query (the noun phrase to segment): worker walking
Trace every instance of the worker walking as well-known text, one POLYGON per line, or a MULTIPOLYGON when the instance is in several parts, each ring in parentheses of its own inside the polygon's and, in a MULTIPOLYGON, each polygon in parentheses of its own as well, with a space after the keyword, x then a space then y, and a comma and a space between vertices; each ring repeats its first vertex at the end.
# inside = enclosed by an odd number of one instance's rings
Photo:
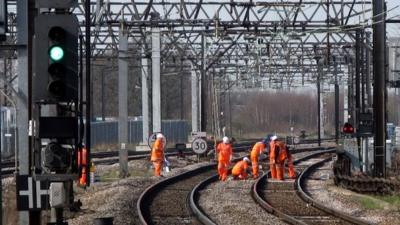
POLYGON ((242 180, 247 178, 248 163, 250 162, 249 158, 245 157, 240 161, 236 163, 234 167, 232 169, 232 175, 234 179, 240 179, 242 180))
POLYGON ((252 169, 253 177, 255 180, 259 175, 259 165, 258 163, 259 159, 259 155, 264 152, 269 141, 267 138, 265 140, 264 138, 261 142, 257 142, 253 147, 251 151, 250 157, 252 165, 252 169))
POLYGON ((223 181, 225 181, 227 179, 228 173, 228 169, 230 162, 232 158, 232 147, 230 143, 229 138, 225 136, 223 139, 222 143, 219 143, 216 148, 216 151, 218 155, 218 169, 219 179, 223 181))
POLYGON ((156 136, 156 140, 154 144, 153 145, 151 155, 151 161, 153 162, 154 168, 154 175, 160 177, 161 175, 161 169, 163 168, 164 158, 165 138, 163 134, 159 133, 156 136))

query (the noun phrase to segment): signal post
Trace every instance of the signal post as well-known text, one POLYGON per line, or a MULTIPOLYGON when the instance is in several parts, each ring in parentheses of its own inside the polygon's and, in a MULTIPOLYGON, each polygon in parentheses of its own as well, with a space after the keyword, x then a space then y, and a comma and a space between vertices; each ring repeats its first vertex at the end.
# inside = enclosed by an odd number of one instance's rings
MULTIPOLYGON (((87 151, 83 149, 83 121, 81 109, 82 100, 78 94, 83 85, 79 83, 78 52, 79 25, 77 17, 71 12, 73 7, 77 5, 77 0, 36 0, 34 6, 37 13, 33 20, 26 22, 34 24, 33 36, 31 40, 32 46, 32 57, 28 57, 32 63, 31 81, 30 108, 29 130, 31 155, 29 159, 29 174, 17 174, 17 202, 18 210, 30 212, 29 224, 40 224, 40 210, 51 210, 50 224, 65 224, 63 216, 63 209, 70 206, 74 203, 73 190, 73 181, 80 180, 82 185, 86 185, 87 178, 89 174, 86 169, 90 163, 87 159, 87 151), (37 216, 32 220, 32 214, 37 216)), ((21 215, 19 220, 26 221, 21 215)), ((29 7, 33 7, 32 3, 29 7)))

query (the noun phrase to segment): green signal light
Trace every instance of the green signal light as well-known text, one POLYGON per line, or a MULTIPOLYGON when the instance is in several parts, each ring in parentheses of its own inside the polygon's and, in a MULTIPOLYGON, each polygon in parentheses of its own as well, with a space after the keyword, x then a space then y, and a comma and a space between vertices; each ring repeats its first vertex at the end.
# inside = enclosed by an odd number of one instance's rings
POLYGON ((57 62, 58 61, 62 60, 64 56, 64 49, 62 47, 55 45, 56 46, 51 46, 49 52, 50 59, 57 62))

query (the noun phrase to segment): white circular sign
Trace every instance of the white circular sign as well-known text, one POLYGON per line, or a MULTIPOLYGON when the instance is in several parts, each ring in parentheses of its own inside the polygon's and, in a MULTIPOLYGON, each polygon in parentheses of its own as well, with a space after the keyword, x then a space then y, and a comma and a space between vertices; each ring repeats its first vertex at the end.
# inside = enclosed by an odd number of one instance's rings
POLYGON ((297 135, 295 138, 294 136, 294 144, 299 144, 300 143, 300 139, 297 135))
POLYGON ((208 148, 207 143, 204 139, 198 138, 197 138, 192 141, 192 149, 195 153, 200 154, 202 154, 206 152, 207 148, 208 148))
MULTIPOLYGON (((161 132, 157 132, 152 134, 151 134, 148 139, 148 145, 151 149, 153 145, 156 140, 156 135, 161 132)), ((164 138, 164 146, 166 146, 166 138, 164 138)))

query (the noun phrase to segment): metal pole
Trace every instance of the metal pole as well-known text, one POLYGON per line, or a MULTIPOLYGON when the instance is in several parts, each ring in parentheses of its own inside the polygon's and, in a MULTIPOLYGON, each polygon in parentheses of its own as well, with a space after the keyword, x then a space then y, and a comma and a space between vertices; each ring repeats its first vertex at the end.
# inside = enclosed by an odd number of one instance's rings
POLYGON ((386 171, 385 161, 386 157, 385 144, 386 128, 385 107, 386 109, 385 100, 385 94, 386 90, 385 81, 385 25, 384 4, 384 0, 373 0, 373 57, 374 85, 373 89, 374 129, 375 133, 374 140, 374 161, 375 167, 374 176, 379 177, 385 177, 386 171))
MULTIPOLYGON (((367 105, 369 108, 372 107, 372 103, 371 84, 371 53, 369 49, 366 49, 366 56, 365 63, 367 64, 366 67, 365 78, 366 82, 365 83, 367 95, 367 105)), ((370 44, 371 33, 369 32, 368 31, 365 35, 365 42, 368 47, 370 44)))
POLYGON ((321 69, 320 60, 317 60, 318 71, 317 78, 317 111, 318 129, 318 146, 321 146, 321 119, 320 114, 321 116, 321 104, 320 99, 321 101, 320 94, 320 81, 321 69))
MULTIPOLYGON (((361 46, 360 30, 357 30, 356 33, 356 51, 355 58, 356 56, 355 67, 355 94, 356 102, 355 100, 356 108, 355 112, 356 117, 354 118, 357 125, 358 128, 359 121, 360 105, 361 107, 360 100, 360 86, 361 84, 360 79, 361 67, 360 69, 361 63, 361 56, 360 52, 361 46)), ((359 138, 357 138, 358 140, 359 142, 359 138)))
POLYGON ((105 87, 104 76, 104 69, 102 69, 101 74, 101 88, 102 86, 101 93, 101 100, 102 104, 101 105, 101 109, 102 121, 105 121, 105 109, 104 102, 105 104, 104 94, 105 90, 104 85, 105 87))
MULTIPOLYGON (((367 106, 370 107, 372 106, 372 101, 371 86, 370 82, 371 78, 370 79, 371 74, 371 70, 370 72, 371 66, 371 53, 369 49, 366 49, 366 73, 365 77, 366 81, 366 86, 367 102, 367 106)), ((366 45, 369 46, 370 44, 370 38, 371 34, 370 32, 366 32, 366 45)))
POLYGON ((145 45, 144 43, 141 52, 142 50, 142 57, 141 61, 142 65, 141 78, 142 98, 142 116, 143 130, 142 141, 144 145, 147 145, 147 139, 149 135, 149 101, 148 84, 148 80, 149 76, 148 71, 148 59, 146 56, 146 52, 145 45))
MULTIPOLYGON (((17 30, 18 28, 17 38, 18 50, 17 48, 18 60, 18 65, 17 69, 18 79, 18 93, 19 95, 17 101, 17 121, 18 145, 16 153, 18 154, 18 167, 15 168, 18 175, 29 175, 29 165, 30 149, 28 132, 29 114, 30 110, 29 87, 29 70, 31 62, 29 57, 31 46, 31 33, 28 27, 32 23, 28 23, 29 19, 29 5, 35 2, 31 0, 29 1, 17 1, 17 30)), ((25 225, 30 224, 29 215, 29 211, 19 211, 19 225, 25 225)))
POLYGON ((365 81, 366 74, 365 76, 366 69, 365 58, 366 60, 365 53, 367 52, 366 48, 364 44, 364 33, 362 30, 360 41, 361 41, 360 48, 360 62, 361 72, 360 70, 361 81, 360 86, 361 84, 361 108, 359 112, 361 112, 365 113, 366 104, 365 97, 366 92, 365 89, 366 79, 365 81))
MULTIPOLYGON (((3 210, 2 203, 3 205, 2 192, 2 156, 3 152, 2 144, 1 140, 3 136, 2 122, 2 118, 3 118, 1 110, 0 110, 0 136, 1 134, 0 141, 0 175, 0 225, 4 224, 3 223, 3 210)), ((1 109, 1 105, 0 104, 0 109, 1 109)))
MULTIPOLYGON (((361 31, 357 29, 356 34, 356 51, 355 58, 356 56, 355 63, 355 93, 356 91, 355 96, 356 99, 355 104, 356 104, 355 109, 355 116, 354 120, 356 124, 357 129, 358 128, 359 122, 359 116, 361 108, 361 88, 360 90, 361 82, 361 78, 360 80, 361 74, 361 63, 362 65, 361 56, 361 31)), ((361 137, 357 136, 357 146, 359 159, 360 161, 362 160, 361 149, 362 148, 361 137)), ((360 171, 362 171, 362 168, 360 163, 360 171)))
POLYGON ((368 173, 368 166, 369 162, 368 157, 368 147, 369 149, 368 144, 369 138, 367 137, 366 136, 363 140, 363 168, 362 168, 364 173, 368 173))
POLYGON ((348 122, 354 125, 354 100, 353 96, 354 92, 354 71, 353 64, 351 56, 349 60, 350 60, 348 68, 349 70, 348 89, 347 95, 348 105, 348 117, 347 122, 348 122))
POLYGON ((184 60, 181 59, 180 62, 180 66, 181 72, 179 73, 180 83, 180 115, 180 120, 183 120, 184 116, 184 97, 183 86, 184 88, 183 82, 183 78, 185 74, 183 66, 184 66, 184 60))
MULTIPOLYGON (((85 4, 85 57, 86 85, 86 146, 88 157, 88 165, 91 165, 91 94, 90 96, 91 90, 91 64, 90 66, 91 58, 91 48, 90 43, 91 43, 90 39, 91 37, 90 32, 91 28, 90 13, 90 1, 86 1, 85 4)), ((87 181, 90 181, 90 173, 87 173, 87 181)), ((89 184, 90 186, 90 182, 86 182, 89 184)))
POLYGON ((206 62, 205 46, 206 38, 204 34, 204 32, 201 37, 201 44, 202 42, 201 50, 202 54, 201 67, 201 113, 201 131, 206 131, 207 127, 207 90, 206 71, 205 72, 206 62))
POLYGON ((348 121, 349 112, 348 109, 349 105, 348 107, 348 85, 344 84, 342 85, 343 95, 343 111, 344 109, 343 116, 343 124, 348 121))
POLYGON ((199 112, 199 108, 198 93, 199 95, 198 86, 198 81, 197 74, 194 67, 192 67, 191 78, 191 91, 192 115, 192 132, 198 132, 199 130, 199 122, 198 124, 199 119, 198 112, 199 112))
POLYGON ((233 136, 232 123, 232 111, 231 98, 231 94, 230 85, 229 76, 228 79, 228 99, 229 115, 229 121, 230 131, 230 135, 233 136))
POLYGON ((128 35, 122 23, 121 25, 119 35, 119 45, 118 68, 118 74, 119 72, 118 81, 118 85, 119 111, 118 133, 120 148, 119 155, 120 173, 120 177, 128 177, 128 153, 127 149, 128 137, 128 99, 127 95, 128 91, 128 35))
POLYGON ((334 65, 335 81, 334 89, 335 93, 335 135, 336 143, 338 143, 339 139, 339 94, 339 86, 337 78, 337 64, 336 61, 334 65))
POLYGON ((160 65, 160 28, 158 27, 152 27, 152 91, 153 121, 153 133, 156 132, 161 132, 161 98, 160 65))

